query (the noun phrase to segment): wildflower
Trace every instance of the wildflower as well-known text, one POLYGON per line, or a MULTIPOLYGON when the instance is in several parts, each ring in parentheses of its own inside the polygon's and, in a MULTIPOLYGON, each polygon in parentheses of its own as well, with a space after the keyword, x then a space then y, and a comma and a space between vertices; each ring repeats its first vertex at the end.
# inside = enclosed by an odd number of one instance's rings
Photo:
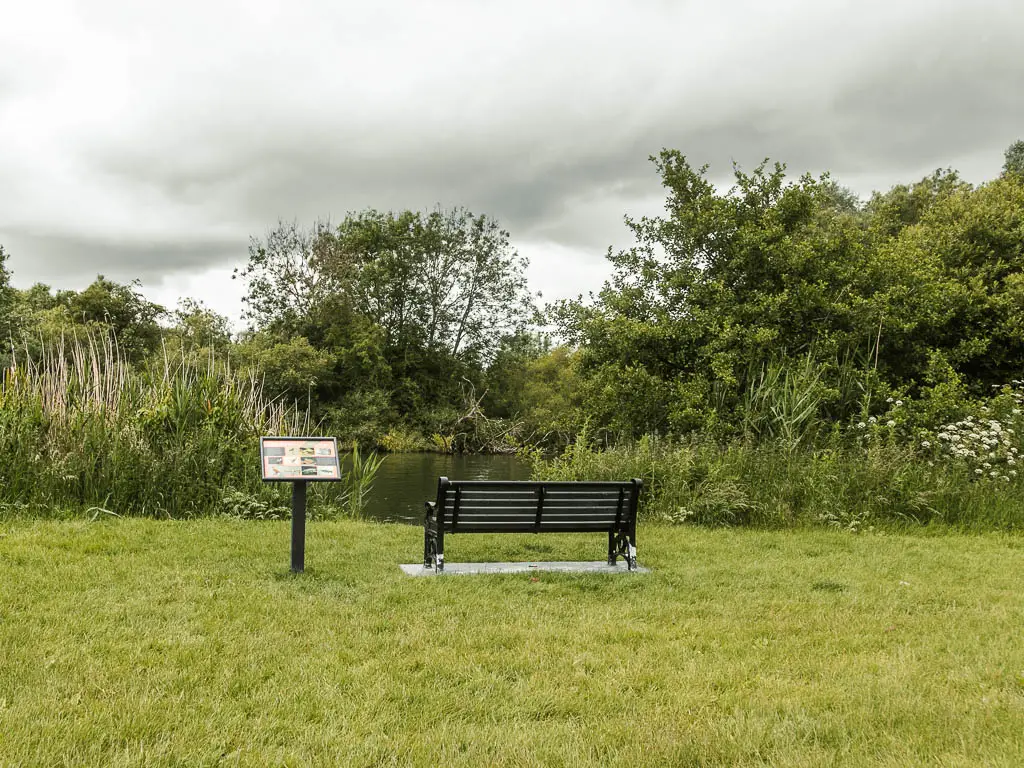
POLYGON ((998 472, 993 470, 989 473, 990 477, 994 477, 998 476, 998 472))
POLYGON ((1006 463, 1010 466, 1015 466, 1016 462, 1014 458, 1008 458, 1006 463))
POLYGON ((876 417, 872 416, 870 416, 868 422, 871 424, 875 424, 877 420, 876 417))
POLYGON ((992 466, 989 462, 985 462, 981 465, 986 469, 990 469, 992 466))
POLYGON ((1010 449, 1010 453, 1015 455, 1018 453, 1018 449, 1015 447, 1011 448, 1010 449))
POLYGON ((951 436, 945 432, 941 432, 938 436, 939 439, 944 441, 948 441, 949 440, 951 436))
POLYGON ((1020 415, 1022 411, 1021 410, 1020 408, 1015 408, 1010 412, 1014 415, 1020 415))
POLYGON ((891 397, 890 397, 885 401, 888 403, 893 403, 894 401, 895 400, 891 397))
POLYGON ((929 441, 926 440, 922 441, 921 446, 924 448, 928 448, 932 445, 929 441))
POLYGON ((1009 482, 1010 478, 1008 476, 1004 475, 999 477, 1001 478, 1000 479, 1004 481, 1009 482))
POLYGON ((1016 477, 1017 475, 1017 471, 1015 470, 1010 470, 1009 475, 1012 477, 1016 477))
POLYGON ((902 406, 903 405, 903 401, 901 400, 896 400, 895 402, 895 406, 898 407, 902 406))
POLYGON ((886 426, 891 428, 895 426, 895 422, 893 420, 889 420, 886 422, 886 426))
POLYGON ((864 429, 866 426, 866 424, 862 421, 857 424, 857 428, 860 429, 864 429))
POLYGON ((981 475, 983 474, 983 470, 979 468, 974 470, 976 475, 981 475))

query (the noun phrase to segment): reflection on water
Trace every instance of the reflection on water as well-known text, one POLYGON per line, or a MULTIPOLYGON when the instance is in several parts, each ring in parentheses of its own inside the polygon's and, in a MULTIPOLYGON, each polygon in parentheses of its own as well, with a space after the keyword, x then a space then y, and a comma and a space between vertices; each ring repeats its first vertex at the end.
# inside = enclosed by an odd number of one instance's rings
POLYGON ((435 500, 438 478, 442 476, 459 480, 526 480, 530 478, 529 465, 519 457, 500 455, 446 455, 425 453, 387 455, 376 476, 367 506, 367 515, 377 519, 422 524, 425 501, 435 500))

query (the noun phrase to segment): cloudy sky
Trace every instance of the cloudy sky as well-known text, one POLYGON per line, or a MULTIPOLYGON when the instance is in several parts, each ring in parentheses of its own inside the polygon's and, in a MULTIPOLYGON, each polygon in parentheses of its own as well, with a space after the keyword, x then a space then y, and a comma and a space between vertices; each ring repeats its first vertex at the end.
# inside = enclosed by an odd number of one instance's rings
POLYGON ((530 263, 531 286, 551 299, 597 288, 606 274, 604 251, 629 244, 622 215, 658 212, 664 198, 647 157, 664 146, 681 149, 695 164, 711 163, 713 177, 725 181, 733 160, 749 167, 767 156, 784 161, 793 173, 829 171, 860 195, 950 165, 977 183, 998 174, 1006 147, 1024 134, 1024 0, 634 0, 630 2, 489 1, 189 0, 158 4, 126 0, 0 0, 0 241, 10 253, 15 284, 82 288, 99 273, 118 280, 141 279, 147 296, 173 307, 179 295, 197 296, 228 316, 238 317, 240 286, 230 280, 231 269, 244 263, 249 235, 262 235, 279 220, 341 219, 350 210, 462 205, 500 219, 530 263))

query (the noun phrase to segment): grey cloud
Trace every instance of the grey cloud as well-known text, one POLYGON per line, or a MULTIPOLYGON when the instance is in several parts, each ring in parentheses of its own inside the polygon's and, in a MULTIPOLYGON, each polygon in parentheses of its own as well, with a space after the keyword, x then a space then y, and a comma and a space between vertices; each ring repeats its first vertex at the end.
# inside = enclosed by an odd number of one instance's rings
MULTIPOLYGON (((656 210, 661 190, 648 157, 666 146, 681 149, 695 165, 710 163, 712 178, 727 183, 732 160, 749 168, 767 156, 787 163, 792 174, 830 170, 840 181, 885 186, 922 171, 972 157, 969 174, 995 173, 1004 147, 1024 133, 1024 57, 1018 52, 1024 21, 1011 0, 959 6, 950 2, 893 3, 838 4, 830 13, 823 4, 787 5, 787 24, 758 31, 743 19, 757 4, 736 4, 729 33, 684 25, 685 14, 664 14, 666 29, 657 29, 657 4, 643 5, 649 39, 617 37, 611 17, 593 40, 540 35, 534 47, 505 45, 491 61, 482 50, 479 72, 452 72, 450 79, 423 80, 441 66, 412 47, 409 60, 389 61, 401 50, 360 48, 381 71, 376 79, 367 65, 347 79, 344 60, 338 64, 338 88, 320 93, 316 82, 249 79, 225 57, 218 59, 209 80, 197 77, 183 85, 165 72, 118 129, 79 139, 73 150, 84 171, 130 199, 157 201, 194 216, 197 226, 182 229, 179 242, 140 229, 96 239, 63 230, 59 210, 52 217, 52 231, 2 232, 11 251, 25 253, 37 270, 143 276, 226 263, 244 257, 247 235, 260 234, 279 219, 341 218, 348 210, 461 205, 496 216, 521 242, 546 242, 592 252, 598 261, 609 244, 624 244, 623 212, 656 210)), ((530 23, 512 19, 520 32, 530 23)))
POLYGON ((146 286, 158 285, 169 272, 199 272, 244 256, 246 244, 220 241, 201 241, 185 238, 178 242, 128 241, 96 237, 26 232, 0 228, 0 238, 12 255, 12 265, 15 275, 30 271, 34 280, 62 288, 103 275, 108 278, 123 282, 138 279, 146 286))

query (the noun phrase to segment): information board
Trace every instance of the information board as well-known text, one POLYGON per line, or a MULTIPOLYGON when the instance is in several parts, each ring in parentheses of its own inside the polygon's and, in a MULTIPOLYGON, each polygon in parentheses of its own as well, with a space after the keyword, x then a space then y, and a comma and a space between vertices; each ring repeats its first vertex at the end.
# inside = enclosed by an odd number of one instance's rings
POLYGON ((339 481, 341 477, 336 438, 302 437, 261 437, 260 450, 261 455, 262 477, 263 481, 339 481))

